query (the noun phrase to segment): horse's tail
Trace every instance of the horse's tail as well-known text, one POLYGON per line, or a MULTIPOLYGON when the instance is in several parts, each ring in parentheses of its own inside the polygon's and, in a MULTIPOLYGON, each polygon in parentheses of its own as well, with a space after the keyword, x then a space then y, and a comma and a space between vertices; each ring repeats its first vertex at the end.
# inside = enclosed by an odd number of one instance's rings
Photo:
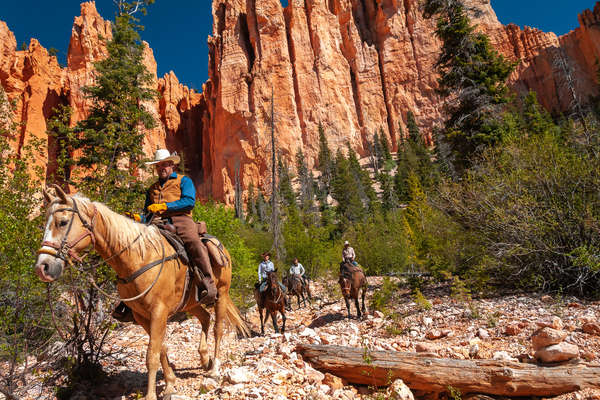
POLYGON ((238 309, 233 302, 229 294, 222 294, 218 301, 225 302, 226 316, 228 320, 235 328, 239 335, 243 337, 250 337, 250 331, 248 327, 242 317, 238 309))

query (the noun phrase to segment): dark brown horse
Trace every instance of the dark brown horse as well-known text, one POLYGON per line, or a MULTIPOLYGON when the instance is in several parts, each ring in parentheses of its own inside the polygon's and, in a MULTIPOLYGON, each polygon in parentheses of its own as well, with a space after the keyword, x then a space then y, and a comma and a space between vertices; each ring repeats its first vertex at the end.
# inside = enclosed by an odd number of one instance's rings
MULTIPOLYGON (((311 295, 309 286, 308 282, 304 280, 300 277, 292 274, 284 277, 282 282, 288 290, 288 295, 291 296, 295 295, 297 297, 298 305, 298 309, 301 307, 300 302, 302 298, 302 305, 306 307, 306 299, 311 305, 311 295)), ((291 301, 290 306, 291 308, 291 301)))
POLYGON ((361 308, 359 308, 359 293, 362 288, 361 298, 362 296, 362 313, 366 313, 365 298, 367 287, 367 281, 365 276, 361 269, 348 262, 342 262, 340 265, 340 271, 339 282, 342 294, 346 304, 348 314, 348 318, 351 318, 350 303, 349 298, 354 299, 355 305, 357 312, 357 318, 361 319, 361 308))
POLYGON ((271 271, 267 273, 266 284, 266 290, 262 294, 257 287, 255 290, 255 300, 256 298, 259 313, 261 326, 261 334, 264 334, 264 323, 268 317, 266 312, 263 320, 263 311, 265 308, 272 319, 275 332, 280 333, 277 324, 277 311, 282 315, 282 326, 281 333, 285 333, 285 328, 286 318, 285 314, 286 296, 281 288, 275 271, 271 271))

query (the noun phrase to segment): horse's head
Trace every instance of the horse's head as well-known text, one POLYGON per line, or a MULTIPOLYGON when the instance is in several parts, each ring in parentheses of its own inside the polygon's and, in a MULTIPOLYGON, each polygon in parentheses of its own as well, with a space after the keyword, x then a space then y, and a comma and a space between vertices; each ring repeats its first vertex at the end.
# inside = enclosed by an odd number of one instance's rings
POLYGON ((92 244, 94 240, 93 228, 95 217, 95 211, 91 220, 86 216, 81 208, 81 201, 65 194, 59 186, 54 186, 43 191, 44 198, 47 209, 46 216, 45 232, 34 268, 36 273, 43 282, 51 282, 59 278, 67 262, 71 263, 72 258, 80 261, 79 253, 92 244))
POLYGON ((279 288, 277 273, 276 271, 270 271, 268 272, 267 273, 267 285, 268 289, 273 290, 278 290, 279 288))

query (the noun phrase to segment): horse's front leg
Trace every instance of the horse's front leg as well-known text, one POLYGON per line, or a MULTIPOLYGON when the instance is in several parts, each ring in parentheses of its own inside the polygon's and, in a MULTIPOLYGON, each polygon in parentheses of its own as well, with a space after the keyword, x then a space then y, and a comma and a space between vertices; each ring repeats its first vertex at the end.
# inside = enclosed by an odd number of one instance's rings
POLYGON ((349 300, 347 296, 344 296, 344 298, 347 309, 348 318, 350 319, 352 317, 351 315, 350 304, 349 300))
POLYGON ((164 307, 160 306, 152 313, 149 324, 149 334, 150 338, 146 356, 146 361, 148 373, 147 386, 147 391, 146 400, 156 400, 156 375, 158 368, 166 329, 167 313, 164 307))
POLYGON ((215 344, 212 368, 209 372, 209 375, 213 378, 218 378, 220 374, 220 345, 223 334, 223 323, 226 318, 227 309, 229 298, 229 294, 225 291, 221 291, 215 306, 215 321, 214 330, 215 344))
POLYGON ((365 300, 366 290, 367 290, 366 286, 362 288, 362 311, 365 315, 366 313, 365 300))
MULTIPOLYGON (((263 312, 263 308, 259 307, 258 306, 258 310, 260 319, 261 330, 261 334, 264 335, 264 329, 263 312)), ((267 317, 266 314, 265 317, 267 317)))
MULTIPOLYGON (((174 385, 176 378, 168 359, 167 346, 163 343, 160 353, 160 360, 163 371, 165 377, 166 385, 164 393, 165 397, 175 393, 174 385)), ((138 324, 142 326, 149 336, 151 331, 149 321, 141 316, 134 312, 134 318, 138 324)))
MULTIPOLYGON (((272 321, 274 327, 275 333, 279 333, 279 329, 277 325, 277 318, 276 311, 272 311, 270 312, 272 321)), ((282 313, 283 315, 283 312, 282 313)))
POLYGON ((357 319, 360 319, 362 316, 359 303, 359 297, 357 292, 355 299, 354 297, 354 300, 357 313, 357 319))

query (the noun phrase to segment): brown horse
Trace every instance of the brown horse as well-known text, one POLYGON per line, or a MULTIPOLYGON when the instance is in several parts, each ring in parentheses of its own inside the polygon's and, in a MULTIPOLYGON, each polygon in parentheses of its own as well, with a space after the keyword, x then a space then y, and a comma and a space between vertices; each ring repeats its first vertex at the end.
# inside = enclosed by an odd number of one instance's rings
MULTIPOLYGON (((300 277, 296 275, 288 275, 283 278, 282 282, 288 290, 288 295, 291 296, 295 295, 297 297, 298 305, 298 310, 301 306, 300 303, 300 299, 302 299, 302 305, 306 307, 306 299, 311 305, 311 295, 309 285, 300 277)), ((291 308, 291 301, 290 306, 291 308)))
POLYGON ((240 334, 248 336, 249 332, 229 294, 232 271, 230 254, 225 250, 226 260, 223 267, 213 262, 213 269, 218 290, 218 299, 215 305, 215 324, 214 328, 215 346, 212 361, 208 353, 207 340, 211 314, 191 296, 185 296, 185 287, 188 280, 188 267, 172 256, 174 251, 155 226, 147 226, 133 221, 110 210, 103 204, 91 201, 78 195, 68 196, 58 187, 43 191, 47 205, 45 233, 35 266, 35 271, 42 281, 51 282, 59 278, 67 262, 71 263, 72 259, 80 260, 78 254, 92 245, 99 254, 115 271, 119 278, 127 278, 116 286, 120 297, 124 298, 132 310, 135 319, 146 331, 150 337, 146 355, 148 374, 146 400, 156 400, 156 377, 159 361, 162 366, 166 384, 163 397, 170 398, 174 391, 175 375, 169 363, 166 347, 164 343, 167 319, 177 311, 186 311, 197 317, 203 326, 198 349, 203 368, 210 369, 211 376, 219 376, 219 350, 224 320, 228 319, 240 334), (141 269, 152 264, 156 265, 140 273, 141 269))
POLYGON ((362 315, 359 306, 359 292, 362 288, 361 298, 362 296, 362 313, 366 313, 365 298, 367 287, 367 281, 365 276, 361 269, 348 262, 342 262, 340 265, 340 271, 339 282, 342 294, 346 304, 348 314, 348 318, 351 318, 350 303, 349 298, 354 299, 355 305, 357 312, 357 318, 360 319, 362 315))
POLYGON ((261 293, 257 287, 254 293, 259 313, 261 326, 261 334, 264 334, 264 323, 268 317, 266 312, 263 320, 263 310, 266 309, 272 320, 275 332, 280 333, 277 324, 277 311, 282 315, 282 326, 281 333, 285 332, 286 317, 285 313, 286 297, 281 288, 275 271, 267 272, 266 285, 266 289, 264 293, 261 293))

